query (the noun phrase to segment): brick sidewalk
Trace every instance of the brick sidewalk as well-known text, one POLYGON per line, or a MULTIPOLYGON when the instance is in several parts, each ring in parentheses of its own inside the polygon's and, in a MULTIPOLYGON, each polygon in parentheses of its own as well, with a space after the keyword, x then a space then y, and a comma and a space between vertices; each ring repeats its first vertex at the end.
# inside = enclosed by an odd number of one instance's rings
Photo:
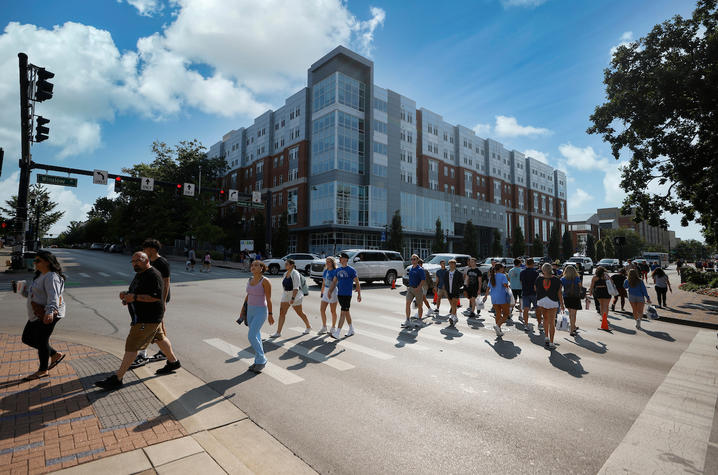
POLYGON ((130 370, 125 377, 125 386, 117 392, 104 392, 94 387, 94 382, 119 365, 119 358, 87 346, 52 340, 53 347, 68 356, 50 372, 50 377, 28 382, 21 381, 23 377, 36 371, 38 366, 37 351, 21 343, 19 335, 0 334, 0 474, 31 473, 44 473, 133 450, 187 435, 185 430, 168 412, 161 403, 130 370))

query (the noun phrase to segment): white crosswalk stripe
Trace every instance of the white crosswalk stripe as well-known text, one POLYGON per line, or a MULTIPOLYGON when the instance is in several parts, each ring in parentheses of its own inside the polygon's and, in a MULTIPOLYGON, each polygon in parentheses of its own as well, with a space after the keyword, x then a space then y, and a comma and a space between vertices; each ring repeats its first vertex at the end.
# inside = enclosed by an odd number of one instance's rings
MULTIPOLYGON (((315 350, 311 350, 298 343, 291 345, 289 341, 285 340, 278 340, 272 339, 265 342, 288 350, 299 355, 310 359, 313 361, 324 364, 340 371, 345 371, 354 368, 354 365, 345 362, 329 355, 323 354, 315 350)), ((266 339, 269 335, 261 335, 266 339)))
POLYGON ((109 274, 102 272, 98 272, 99 275, 103 277, 110 277, 110 274, 109 274))
MULTIPOLYGON (((394 356, 369 347, 368 347, 349 341, 345 338, 337 340, 337 345, 353 350, 378 359, 385 360, 393 359, 394 356)), ((300 333, 305 330, 302 328, 295 327, 290 330, 295 331, 300 333)))
POLYGON ((91 276, 89 274, 85 273, 79 273, 79 275, 85 278, 91 278, 91 276))
MULTIPOLYGON (((420 351, 426 351, 430 349, 429 347, 413 342, 387 336, 376 333, 370 332, 363 328, 361 328, 358 332, 360 335, 383 342, 392 344, 398 347, 404 348, 404 347, 420 351)), ((367 323, 364 320, 361 324, 367 323)))
MULTIPOLYGON (((230 343, 218 338, 204 340, 204 342, 231 356, 238 357, 238 359, 249 366, 254 363, 254 354, 230 343)), ((304 381, 304 378, 277 365, 268 361, 265 367, 263 373, 283 384, 288 385, 304 381)))

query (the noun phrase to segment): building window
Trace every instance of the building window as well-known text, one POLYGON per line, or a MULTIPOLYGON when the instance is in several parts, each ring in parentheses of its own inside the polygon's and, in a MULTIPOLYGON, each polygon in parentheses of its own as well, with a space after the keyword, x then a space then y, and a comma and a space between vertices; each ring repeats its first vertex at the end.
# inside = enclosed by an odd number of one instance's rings
POLYGON ((297 189, 287 190, 287 225, 293 225, 297 223, 297 208, 298 194, 297 189))
MULTIPOLYGON (((315 112, 319 111, 328 106, 335 103, 336 99, 336 79, 337 75, 333 74, 313 86, 313 111, 315 112)), ((282 121, 282 128, 284 125, 284 121, 282 121)))

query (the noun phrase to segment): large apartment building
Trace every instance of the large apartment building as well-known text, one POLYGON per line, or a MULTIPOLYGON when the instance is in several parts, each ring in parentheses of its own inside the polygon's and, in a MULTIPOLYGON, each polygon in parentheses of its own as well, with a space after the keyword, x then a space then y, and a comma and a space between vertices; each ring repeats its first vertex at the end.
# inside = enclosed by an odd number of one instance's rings
MULTIPOLYGON (((450 244, 462 239, 464 227, 469 220, 477 226, 480 255, 488 255, 495 228, 499 230, 506 250, 519 226, 529 243, 536 237, 546 243, 553 225, 563 234, 567 226, 565 173, 514 150, 507 150, 498 141, 477 136, 471 129, 444 121, 441 115, 418 106, 412 99, 373 84, 373 62, 343 47, 338 47, 309 67, 307 86, 286 100, 283 107, 258 116, 252 125, 227 132, 221 141, 211 146, 209 157, 225 157, 229 170, 222 186, 248 193, 261 190, 269 227, 276 227, 282 213, 287 211, 290 234, 289 249, 330 253, 349 247, 380 248, 395 211, 401 214, 405 243, 402 253, 429 253, 438 217, 450 244)), ((248 218, 254 210, 242 209, 248 218)))

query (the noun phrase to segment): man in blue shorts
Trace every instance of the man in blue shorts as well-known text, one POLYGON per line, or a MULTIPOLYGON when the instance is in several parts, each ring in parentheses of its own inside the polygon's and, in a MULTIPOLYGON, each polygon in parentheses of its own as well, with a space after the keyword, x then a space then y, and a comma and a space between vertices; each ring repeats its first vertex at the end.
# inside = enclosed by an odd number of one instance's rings
POLYGON ((542 327, 542 321, 540 313, 537 310, 537 299, 535 287, 535 283, 539 276, 539 272, 534 268, 534 259, 530 258, 526 262, 526 268, 522 270, 519 276, 521 284, 522 294, 523 322, 525 331, 527 332, 531 331, 529 320, 529 310, 532 305, 536 312, 536 316, 540 330, 542 327))
POLYGON ((416 302, 418 313, 418 325, 421 325, 422 319, 423 307, 422 309, 424 295, 422 289, 425 279, 425 274, 423 269, 419 264, 419 258, 415 253, 411 257, 411 261, 412 265, 408 272, 409 279, 406 296, 406 320, 401 326, 405 328, 413 327, 410 318, 412 301, 415 300, 416 302))
POLYGON ((330 287, 328 295, 332 295, 336 286, 337 292, 337 298, 341 311, 337 329, 330 335, 334 338, 338 340, 345 318, 349 326, 346 336, 349 337, 355 334, 350 313, 350 307, 353 288, 353 284, 356 283, 357 301, 361 303, 361 293, 360 284, 355 269, 348 264, 349 255, 343 252, 339 254, 340 262, 340 266, 337 270, 334 278, 330 287))

